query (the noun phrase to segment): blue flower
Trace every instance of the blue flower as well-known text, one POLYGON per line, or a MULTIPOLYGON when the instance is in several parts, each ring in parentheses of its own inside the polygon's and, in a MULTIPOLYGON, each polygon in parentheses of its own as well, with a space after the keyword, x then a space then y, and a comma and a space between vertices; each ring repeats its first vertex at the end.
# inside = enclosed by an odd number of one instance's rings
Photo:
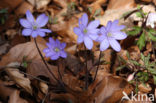
POLYGON ((101 42, 100 43, 100 51, 102 51, 106 50, 109 46, 110 44, 111 46, 115 51, 119 52, 121 50, 121 46, 120 45, 117 41, 118 40, 122 40, 126 38, 127 36, 124 32, 120 31, 126 27, 124 25, 120 25, 119 27, 118 22, 120 21, 116 20, 112 22, 110 21, 108 22, 106 27, 104 27, 104 26, 100 28, 100 34, 102 34, 98 37, 97 41, 101 42))
POLYGON ((27 36, 33 36, 31 37, 36 38, 39 34, 39 36, 44 37, 46 32, 49 33, 52 31, 48 29, 42 29, 42 27, 43 27, 47 24, 49 17, 44 14, 39 15, 36 20, 34 18, 31 12, 28 10, 26 13, 26 18, 28 19, 21 19, 19 20, 20 24, 25 28, 22 30, 22 35, 27 36))
POLYGON ((91 49, 92 49, 93 45, 93 40, 96 40, 98 37, 99 29, 96 28, 99 26, 100 22, 101 21, 97 20, 91 21, 88 25, 88 16, 85 12, 85 15, 84 13, 80 19, 79 17, 79 27, 75 27, 74 30, 74 32, 77 36, 78 34, 78 37, 77 42, 80 43, 84 42, 84 43, 86 47, 86 48, 91 49))
POLYGON ((53 60, 57 60, 59 57, 66 58, 67 56, 67 54, 64 50, 65 46, 66 48, 66 43, 61 43, 57 38, 56 41, 52 38, 49 38, 49 43, 45 44, 49 47, 43 50, 43 52, 44 52, 46 57, 50 57, 52 61, 53 60))

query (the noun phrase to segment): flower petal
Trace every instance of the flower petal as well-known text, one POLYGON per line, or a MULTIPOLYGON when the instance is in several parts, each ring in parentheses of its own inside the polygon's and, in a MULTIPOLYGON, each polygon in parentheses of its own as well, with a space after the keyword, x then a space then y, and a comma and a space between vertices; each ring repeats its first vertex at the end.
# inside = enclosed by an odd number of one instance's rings
POLYGON ((85 12, 82 16, 82 17, 81 21, 82 19, 82 24, 86 27, 88 23, 88 16, 85 12))
POLYGON ((64 58, 68 57, 67 56, 67 53, 64 51, 60 51, 60 56, 64 58))
POLYGON ((55 44, 55 40, 51 37, 49 38, 49 42, 52 46, 53 45, 55 44))
POLYGON ((60 49, 64 49, 66 47, 66 43, 61 43, 60 45, 60 49))
POLYGON ((101 42, 105 39, 107 39, 107 36, 105 35, 100 35, 96 40, 97 42, 101 42))
POLYGON ((22 35, 26 36, 30 36, 32 32, 32 30, 30 29, 23 29, 22 31, 22 35))
POLYGON ((109 47, 109 42, 107 38, 106 38, 101 42, 100 47, 100 51, 104 51, 105 50, 109 47))
POLYGON ((51 60, 57 60, 59 57, 60 56, 59 53, 55 53, 57 54, 51 56, 51 60))
POLYGON ((82 36, 78 36, 77 41, 78 43, 82 43, 84 41, 84 37, 82 36))
POLYGON ((50 49, 46 48, 42 51, 45 53, 51 52, 50 51, 50 49))
POLYGON ((93 45, 93 41, 87 36, 85 36, 84 39, 84 43, 87 49, 88 48, 89 50, 92 49, 93 45))
POLYGON ((96 39, 100 36, 96 34, 92 34, 88 36, 93 40, 98 40, 96 39))
POLYGON ((30 22, 34 22, 34 18, 32 14, 29 10, 27 10, 26 15, 27 20, 30 22))
POLYGON ((111 27, 112 23, 112 21, 108 21, 106 28, 107 31, 109 31, 111 27))
POLYGON ((109 38, 109 42, 111 46, 115 51, 119 52, 121 49, 121 47, 119 43, 113 38, 109 38))
POLYGON ((50 56, 55 55, 51 52, 48 52, 44 55, 47 57, 52 57, 50 56))
POLYGON ((39 31, 44 32, 50 33, 53 32, 49 29, 38 29, 39 31))
POLYGON ((45 32, 43 32, 37 31, 40 36, 43 37, 45 36, 45 32))
POLYGON ((31 28, 32 26, 30 22, 28 20, 24 19, 20 19, 19 21, 22 26, 26 28, 31 28))
POLYGON ((49 18, 47 18, 49 17, 44 14, 42 14, 38 16, 36 20, 36 22, 38 25, 38 27, 42 27, 46 25, 48 21, 49 18))
POLYGON ((33 31, 32 33, 32 37, 35 38, 37 37, 37 31, 33 31))
POLYGON ((102 26, 100 29, 100 33, 106 35, 107 31, 106 27, 102 26))
POLYGON ((113 37, 118 40, 122 40, 126 38, 127 37, 126 33, 122 32, 112 32, 112 37, 113 37))
POLYGON ((93 20, 95 21, 91 21, 88 25, 87 29, 90 30, 97 28, 99 26, 100 22, 99 20, 93 20))
POLYGON ((74 33, 79 36, 82 35, 83 35, 80 29, 81 28, 75 27, 74 29, 74 33))
POLYGON ((93 30, 88 30, 88 34, 99 34, 99 31, 101 30, 97 29, 91 29, 93 30))

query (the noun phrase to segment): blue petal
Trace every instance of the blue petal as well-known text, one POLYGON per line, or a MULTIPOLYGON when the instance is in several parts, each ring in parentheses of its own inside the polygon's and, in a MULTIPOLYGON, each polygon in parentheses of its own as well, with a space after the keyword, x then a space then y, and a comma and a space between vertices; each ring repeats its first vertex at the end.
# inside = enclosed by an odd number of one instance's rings
POLYGON ((99 20, 93 20, 95 21, 91 21, 88 25, 87 29, 90 30, 97 28, 99 26, 100 22, 99 20))
POLYGON ((68 57, 67 56, 67 53, 64 51, 60 51, 60 56, 64 58, 68 57))
POLYGON ((99 31, 101 30, 97 29, 91 29, 93 30, 88 30, 88 34, 99 34, 99 31))
POLYGON ((34 18, 32 14, 29 10, 27 10, 26 15, 27 20, 30 22, 34 22, 34 18))
POLYGON ((61 42, 57 39, 56 39, 55 44, 59 49, 60 47, 61 42))
POLYGON ((57 60, 59 57, 60 56, 59 53, 57 53, 51 56, 51 60, 57 60))
POLYGON ((109 32, 112 25, 112 21, 108 21, 106 28, 107 32, 108 30, 109 32))
POLYGON ((45 53, 51 52, 50 51, 50 49, 48 48, 46 48, 42 51, 45 53))
POLYGON ((109 38, 109 42, 111 46, 115 51, 119 52, 121 49, 121 47, 119 43, 113 38, 109 38))
POLYGON ((45 36, 45 32, 43 32, 37 31, 40 36, 43 37, 45 36))
POLYGON ((26 36, 30 36, 32 32, 32 30, 30 29, 23 29, 22 31, 22 35, 26 36))
POLYGON ((26 28, 31 28, 32 26, 30 22, 28 20, 24 19, 20 19, 19 21, 22 26, 26 28))
POLYGON ((51 37, 49 38, 49 42, 52 46, 53 45, 55 44, 55 40, 51 37))
POLYGON ((83 35, 81 30, 79 29, 81 28, 75 27, 74 29, 74 33, 79 36, 82 36, 83 35))
POLYGON ((112 32, 112 37, 113 37, 118 40, 122 40, 126 38, 127 37, 126 33, 122 32, 112 32))
POLYGON ((50 56, 55 55, 51 52, 48 52, 44 55, 47 57, 52 57, 50 56))
POLYGON ((102 26, 100 29, 100 33, 105 35, 107 32, 107 31, 106 27, 102 26))
POLYGON ((105 38, 100 44, 100 51, 102 51, 106 50, 109 46, 109 42, 107 38, 105 38))
POLYGON ((96 40, 97 42, 101 42, 105 39, 107 39, 107 36, 105 35, 100 35, 96 40))
POLYGON ((77 41, 78 43, 82 43, 84 40, 83 34, 82 36, 78 36, 77 41))
POLYGON ((85 12, 82 16, 82 24, 86 27, 88 23, 88 16, 85 12))
POLYGON ((33 31, 32 33, 32 37, 35 38, 37 37, 37 31, 33 31))
POLYGON ((49 29, 38 29, 39 31, 44 32, 50 33, 53 32, 49 29))
POLYGON ((98 40, 96 39, 100 36, 96 34, 92 34, 88 36, 93 40, 98 40))
POLYGON ((88 48, 90 51, 92 49, 93 45, 93 41, 87 36, 85 36, 84 39, 84 43, 87 49, 88 48))
POLYGON ((66 43, 61 43, 60 45, 60 49, 64 49, 66 47, 66 43))
POLYGON ((38 27, 42 27, 46 25, 48 21, 49 18, 47 18, 49 17, 44 14, 42 14, 38 16, 36 20, 36 22, 38 25, 38 27))

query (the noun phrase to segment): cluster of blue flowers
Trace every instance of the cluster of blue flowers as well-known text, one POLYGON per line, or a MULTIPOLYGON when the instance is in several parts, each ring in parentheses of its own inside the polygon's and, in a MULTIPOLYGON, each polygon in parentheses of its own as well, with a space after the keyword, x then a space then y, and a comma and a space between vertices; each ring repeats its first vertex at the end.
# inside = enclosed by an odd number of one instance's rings
POLYGON ((88 18, 87 14, 83 14, 81 18, 79 20, 79 26, 74 28, 75 35, 76 33, 78 37, 77 42, 80 43, 84 42, 85 45, 88 49, 92 49, 93 45, 93 40, 99 42, 100 42, 100 51, 102 51, 106 50, 109 46, 110 45, 115 51, 119 52, 121 50, 121 46, 120 45, 117 41, 118 40, 122 40, 126 38, 127 36, 124 32, 120 31, 126 27, 124 25, 120 25, 119 27, 118 22, 118 20, 116 20, 112 22, 110 21, 108 22, 106 27, 104 26, 103 25, 100 29, 96 28, 100 25, 100 21, 96 20, 92 21, 88 24, 88 18))
MULTIPOLYGON (((90 22, 89 23, 88 16, 85 12, 80 19, 79 17, 79 26, 74 28, 74 33, 78 36, 77 40, 78 44, 84 42, 85 45, 89 50, 93 48, 93 41, 101 42, 100 43, 100 51, 102 51, 106 50, 109 46, 110 45, 114 50, 119 52, 121 49, 120 45, 117 41, 117 40, 121 40, 126 38, 127 36, 124 32, 120 31, 126 27, 123 25, 118 26, 118 20, 116 20, 112 22, 110 21, 108 22, 106 27, 104 26, 102 26, 99 30, 98 26, 100 25, 100 21, 99 20, 95 20, 90 22)), ((38 36, 44 37, 45 35, 45 33, 51 33, 52 31, 48 29, 44 29, 41 27, 44 27, 48 22, 48 16, 47 16, 44 14, 39 15, 36 20, 34 18, 31 12, 27 10, 26 15, 26 19, 20 19, 20 23, 24 28, 22 31, 22 35, 27 36, 31 36, 34 38, 36 38, 38 36)), ((53 38, 49 38, 49 43, 45 44, 47 45, 47 48, 42 51, 44 52, 46 57, 50 57, 52 61, 53 60, 57 60, 60 57, 65 58, 67 57, 67 53, 64 50, 65 46, 66 48, 66 43, 61 43, 58 39, 54 40, 53 38)))

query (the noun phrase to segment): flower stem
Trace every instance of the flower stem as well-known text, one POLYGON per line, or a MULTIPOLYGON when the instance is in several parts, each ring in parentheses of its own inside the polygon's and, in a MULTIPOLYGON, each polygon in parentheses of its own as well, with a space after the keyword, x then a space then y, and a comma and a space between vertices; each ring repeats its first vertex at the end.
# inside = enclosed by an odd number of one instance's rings
POLYGON ((57 63, 58 62, 57 64, 58 68, 58 73, 60 77, 61 81, 62 82, 63 82, 62 77, 60 70, 60 66, 58 65, 61 63, 59 63, 61 60, 62 59, 58 59, 57 63))
POLYGON ((48 65, 44 59, 44 58, 39 48, 37 43, 36 38, 34 38, 35 44, 38 51, 41 57, 41 58, 45 65, 47 69, 55 80, 62 85, 60 82, 53 73, 50 69, 48 65))
POLYGON ((94 82, 96 78, 99 67, 100 63, 100 60, 102 55, 102 51, 100 51, 99 57, 98 64, 95 74, 93 81, 94 82))
POLYGON ((85 72, 85 88, 87 91, 88 87, 88 76, 89 76, 87 63, 88 59, 87 61, 88 57, 87 59, 87 50, 85 46, 85 48, 86 53, 85 56, 86 56, 85 59, 85 65, 86 63, 85 72))

